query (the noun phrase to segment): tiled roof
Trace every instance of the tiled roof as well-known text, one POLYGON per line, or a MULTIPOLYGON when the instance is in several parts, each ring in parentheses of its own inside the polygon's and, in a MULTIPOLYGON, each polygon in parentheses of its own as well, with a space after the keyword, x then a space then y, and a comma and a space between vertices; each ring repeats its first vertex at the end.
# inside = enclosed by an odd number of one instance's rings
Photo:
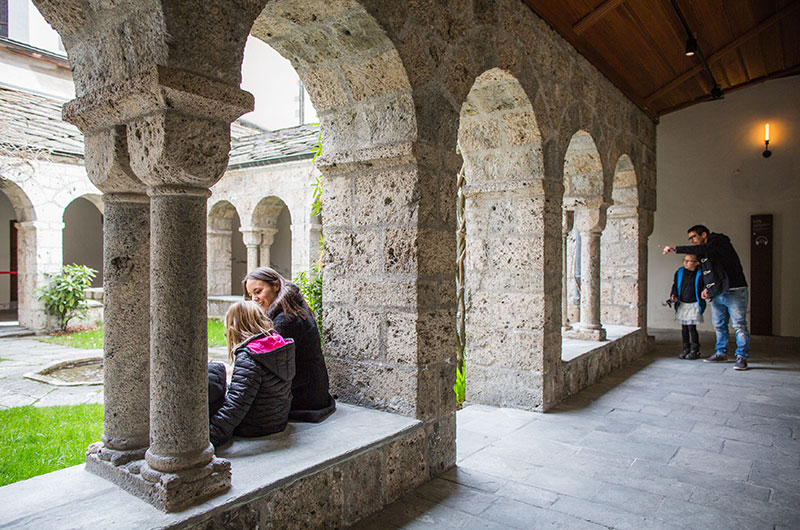
MULTIPOLYGON (((0 86, 0 144, 10 149, 43 150, 58 155, 83 158, 84 152, 83 136, 77 128, 61 119, 61 108, 64 102, 56 99, 11 89, 0 86)), ((266 165, 283 161, 313 157, 312 149, 317 146, 319 125, 306 125, 273 131, 266 131, 243 121, 235 121, 231 127, 231 152, 229 165, 235 167, 266 165)))
POLYGON ((319 124, 310 124, 300 126, 244 136, 237 136, 232 133, 231 152, 230 156, 229 167, 241 167, 262 165, 291 160, 296 160, 313 157, 313 150, 318 146, 319 124))

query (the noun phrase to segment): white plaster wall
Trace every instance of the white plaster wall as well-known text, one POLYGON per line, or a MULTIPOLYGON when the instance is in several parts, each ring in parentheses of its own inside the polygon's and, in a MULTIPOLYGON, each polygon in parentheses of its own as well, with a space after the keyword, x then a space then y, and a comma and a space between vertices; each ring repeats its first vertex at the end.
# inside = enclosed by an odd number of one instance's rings
MULTIPOLYGON (((782 336, 800 336, 800 151, 800 76, 766 82, 728 95, 721 101, 703 103, 662 117, 657 130, 658 207, 649 246, 648 301, 648 326, 657 328, 677 327, 671 310, 660 305, 668 296, 674 271, 681 265, 681 256, 662 256, 658 244, 686 244, 686 229, 694 224, 703 224, 730 237, 741 259, 746 276, 750 282, 750 215, 774 214, 773 333, 782 336), (765 121, 770 123, 772 157, 763 159, 765 121)), ((701 329, 712 330, 709 310, 701 329)))
MULTIPOLYGON (((227 200, 234 206, 244 227, 251 226, 253 213, 259 202, 266 197, 274 196, 280 198, 286 206, 291 222, 291 275, 303 270, 308 270, 319 256, 311 250, 317 248, 318 232, 312 235, 312 228, 319 228, 312 220, 310 216, 312 197, 312 184, 318 172, 310 160, 304 160, 277 165, 253 168, 230 170, 211 188, 212 196, 208 202, 209 208, 221 200, 227 200)), ((271 253, 276 252, 280 261, 281 252, 287 252, 285 243, 281 246, 279 237, 287 233, 286 227, 280 224, 281 232, 271 248, 271 253)), ((276 258, 271 256, 274 264, 276 258)))
POLYGON ((64 212, 63 249, 63 264, 73 264, 84 265, 95 269, 97 273, 92 282, 92 287, 102 287, 103 269, 103 221, 102 214, 94 204, 85 198, 78 198, 67 206, 64 212))
POLYGON ((24 197, 25 204, 20 203, 23 199, 11 199, 15 208, 25 212, 25 220, 18 225, 19 307, 19 321, 22 326, 39 331, 54 327, 54 322, 45 316, 43 305, 36 300, 34 290, 45 283, 44 274, 58 271, 62 263, 62 236, 64 211, 73 200, 84 195, 100 195, 99 190, 91 184, 82 165, 73 161, 56 161, 45 159, 26 159, 10 157, 0 157, 0 179, 12 182, 24 197))

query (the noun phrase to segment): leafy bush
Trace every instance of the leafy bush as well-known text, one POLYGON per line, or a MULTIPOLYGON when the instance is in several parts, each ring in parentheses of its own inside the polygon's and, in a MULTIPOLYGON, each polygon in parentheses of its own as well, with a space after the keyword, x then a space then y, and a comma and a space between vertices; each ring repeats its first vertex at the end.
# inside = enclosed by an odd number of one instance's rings
POLYGON ((300 289, 308 304, 314 313, 319 328, 322 328, 323 313, 322 298, 322 272, 318 262, 308 272, 304 271, 299 272, 295 277, 293 281, 300 289))
POLYGON ((44 302, 47 313, 58 318, 61 330, 66 330, 69 321, 76 316, 84 317, 88 308, 84 292, 91 284, 92 280, 98 271, 86 266, 72 264, 74 265, 64 265, 60 273, 44 275, 50 281, 47 285, 37 290, 40 295, 38 300, 44 302))

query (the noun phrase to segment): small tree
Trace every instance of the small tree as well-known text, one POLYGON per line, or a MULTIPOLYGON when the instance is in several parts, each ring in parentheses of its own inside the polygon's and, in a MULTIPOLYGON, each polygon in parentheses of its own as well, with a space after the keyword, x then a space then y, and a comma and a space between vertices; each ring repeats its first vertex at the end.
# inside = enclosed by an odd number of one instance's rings
POLYGON ((88 307, 84 292, 90 285, 97 271, 87 266, 72 264, 74 265, 64 265, 58 274, 44 274, 49 281, 47 285, 37 290, 40 296, 38 300, 44 302, 47 314, 58 317, 61 331, 66 330, 69 321, 76 316, 85 317, 88 307))

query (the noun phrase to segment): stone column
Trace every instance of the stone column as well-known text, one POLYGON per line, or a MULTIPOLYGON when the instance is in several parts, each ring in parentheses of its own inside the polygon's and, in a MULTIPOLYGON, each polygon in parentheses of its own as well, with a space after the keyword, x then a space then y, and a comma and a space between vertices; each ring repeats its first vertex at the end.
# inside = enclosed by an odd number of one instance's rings
POLYGON ((51 222, 39 220, 16 222, 18 242, 18 273, 17 277, 19 297, 18 306, 18 318, 21 326, 38 331, 47 331, 58 329, 58 323, 54 317, 47 315, 43 303, 37 300, 35 289, 46 284, 45 274, 58 272, 62 264, 62 238, 64 223, 60 221, 51 222))
POLYGON ((260 259, 261 266, 267 267, 271 267, 271 246, 278 231, 276 228, 261 229, 261 236, 260 259))
POLYGON ((568 253, 568 237, 573 227, 574 221, 574 213, 565 209, 563 212, 562 229, 562 274, 563 278, 562 283, 562 327, 565 331, 571 329, 568 311, 568 261, 567 257, 568 253))
POLYGON ((149 245, 150 236, 149 203, 144 186, 130 170, 125 127, 119 126, 91 132, 85 136, 87 174, 90 179, 104 194, 103 258, 104 316, 104 428, 102 442, 90 445, 86 458, 87 470, 112 480, 125 480, 128 470, 119 466, 143 458, 149 443, 149 245))
POLYGON ((213 449, 208 438, 207 373, 206 245, 204 239, 206 232, 206 203, 209 193, 207 189, 175 185, 149 186, 151 229, 151 389, 150 396, 151 406, 150 447, 146 454, 147 465, 157 474, 143 469, 143 475, 147 480, 161 481, 164 475, 190 471, 189 476, 204 483, 200 490, 214 486, 216 468, 224 469, 223 461, 213 461, 213 449))
POLYGON ((231 293, 231 247, 232 231, 229 229, 217 229, 209 227, 207 234, 208 240, 208 295, 227 295, 231 293))
POLYGON ((600 322, 600 240, 606 217, 606 206, 578 208, 575 213, 575 223, 580 233, 581 241, 581 308, 580 322, 569 333, 569 337, 584 340, 603 341, 606 337, 606 333, 600 322))
MULTIPOLYGON (((247 251, 247 270, 249 272, 259 267, 259 261, 260 247, 262 243, 262 234, 261 230, 253 228, 240 228, 240 231, 243 235, 243 241, 247 251)), ((260 263, 264 263, 263 258, 260 263)))

